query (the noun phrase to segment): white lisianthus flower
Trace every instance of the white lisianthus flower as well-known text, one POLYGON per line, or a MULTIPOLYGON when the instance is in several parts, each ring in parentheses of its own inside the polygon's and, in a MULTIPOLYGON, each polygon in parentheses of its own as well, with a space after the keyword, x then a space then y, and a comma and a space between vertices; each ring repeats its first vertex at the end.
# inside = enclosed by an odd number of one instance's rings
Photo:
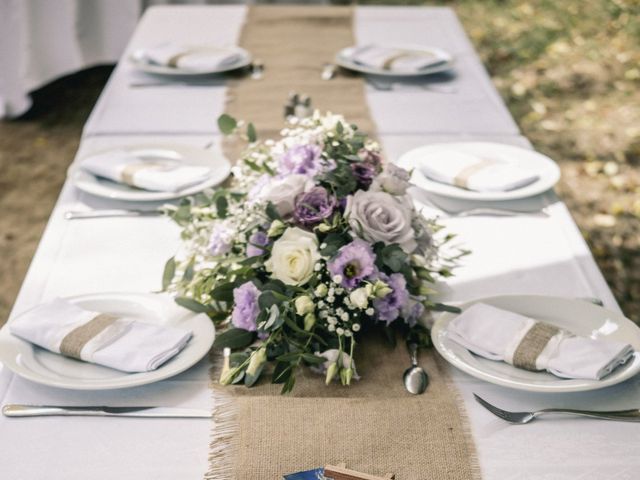
MULTIPOLYGON (((324 363, 320 365, 320 368, 314 367, 314 369, 320 373, 324 373, 333 368, 339 368, 346 369, 351 368, 353 371, 353 376, 357 381, 360 378, 357 373, 354 362, 349 354, 345 352, 340 353, 339 349, 329 349, 321 353, 316 352, 315 355, 327 359, 324 363), (332 365, 336 365, 336 367, 332 367, 332 365)), ((335 370, 330 378, 332 379, 336 372, 335 370)))
POLYGON ((305 316, 305 315, 314 311, 315 306, 311 298, 307 295, 303 295, 296 298, 294 304, 296 309, 296 313, 301 316, 305 316))
POLYGON ((380 191, 367 191, 359 190, 353 195, 348 197, 345 212, 345 216, 354 232, 360 237, 373 243, 380 241, 389 244, 397 243, 407 253, 411 253, 417 248, 417 243, 414 238, 415 233, 412 227, 412 211, 406 198, 392 196, 388 193, 380 191))
POLYGON ((272 202, 280 216, 286 217, 293 213, 294 207, 294 200, 297 195, 304 192, 309 183, 308 176, 297 174, 293 174, 279 180, 275 180, 263 187, 260 193, 260 198, 265 202, 272 202))
POLYGON ((408 171, 393 164, 387 164, 382 172, 374 178, 369 190, 374 191, 383 191, 393 195, 405 195, 410 185, 410 175, 408 171))
POLYGON ((313 275, 315 263, 320 260, 320 254, 318 248, 318 242, 316 237, 313 233, 305 231, 297 227, 290 227, 284 233, 274 244, 272 248, 271 256, 265 263, 266 268, 271 273, 273 277, 289 285, 301 285, 306 284, 313 275))
POLYGON ((368 306, 370 291, 371 289, 369 284, 369 290, 365 287, 361 287, 356 289, 349 294, 349 299, 353 305, 362 310, 367 308, 368 306))

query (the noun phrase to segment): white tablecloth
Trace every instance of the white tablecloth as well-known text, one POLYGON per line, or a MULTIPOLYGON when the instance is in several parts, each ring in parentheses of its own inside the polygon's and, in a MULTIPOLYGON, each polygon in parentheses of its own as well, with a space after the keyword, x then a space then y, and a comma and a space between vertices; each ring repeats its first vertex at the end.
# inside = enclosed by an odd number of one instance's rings
MULTIPOLYGON (((508 426, 486 412, 470 398, 475 391, 500 405, 521 409, 563 404, 593 409, 638 407, 640 387, 637 377, 619 386, 588 394, 551 395, 522 393, 483 383, 452 369, 452 373, 466 403, 484 480, 529 479, 635 479, 640 465, 640 429, 635 424, 567 419, 537 422, 525 427, 508 426)), ((200 479, 206 470, 209 424, 206 420, 154 420, 79 418, 0 419, 0 478, 13 480, 64 479, 200 479)), ((547 203, 548 217, 527 216, 504 218, 476 217, 446 219, 446 223, 473 252, 444 291, 444 300, 457 301, 499 294, 517 293, 601 297, 609 308, 618 308, 567 210, 551 192, 530 201, 547 203)), ((64 188, 18 298, 13 315, 54 296, 104 291, 151 291, 158 288, 164 261, 174 252, 178 242, 178 229, 164 218, 65 221, 62 214, 68 209, 117 207, 122 205, 81 194, 67 184, 64 188)), ((210 407, 206 381, 206 361, 184 374, 154 385, 113 392, 70 392, 37 385, 19 378, 5 370, 0 372, 0 401, 6 402, 76 404, 156 404, 199 407, 210 407)), ((151 38, 149 32, 167 32, 178 15, 194 15, 193 25, 213 31, 220 29, 236 37, 229 24, 239 27, 244 10, 220 8, 188 10, 155 8, 143 21, 134 38, 151 38), (206 12, 210 23, 198 21, 206 12)), ((393 158, 414 147, 426 143, 475 139, 495 141, 528 147, 528 142, 505 124, 502 133, 445 133, 382 132, 381 138, 388 155, 393 158)), ((92 135, 83 140, 80 153, 109 146, 156 141, 204 145, 219 136, 214 135, 178 135, 180 131, 158 135, 142 135, 134 129, 121 135, 92 135)), ((358 8, 358 18, 388 18, 393 15, 427 18, 430 12, 445 16, 443 9, 406 9, 358 8)), ((454 50, 469 46, 459 29, 441 45, 454 50)), ((405 106, 405 115, 425 115, 418 102, 405 106)), ((112 90, 107 90, 100 103, 103 115, 110 116, 109 100, 112 90)), ((388 32, 404 31, 407 24, 400 20, 387 23, 388 32)), ((114 82, 129 71, 121 64, 114 82)), ((167 95, 165 90, 155 90, 156 99, 167 95)), ((384 94, 401 97, 409 93, 398 91, 384 94)), ((180 111, 176 115, 188 120, 188 111, 180 111)), ((378 124, 382 110, 373 109, 378 124)), ((214 119, 220 109, 209 111, 214 119)))

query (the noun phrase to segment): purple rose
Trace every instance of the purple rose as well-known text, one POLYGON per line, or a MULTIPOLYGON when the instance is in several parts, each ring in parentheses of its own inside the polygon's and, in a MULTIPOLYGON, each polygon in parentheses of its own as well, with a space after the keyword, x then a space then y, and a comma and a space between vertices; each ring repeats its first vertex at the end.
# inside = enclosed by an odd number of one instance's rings
POLYGON ((389 276, 379 271, 377 277, 384 282, 393 290, 383 298, 374 300, 373 304, 378 320, 383 321, 388 325, 399 317, 401 311, 405 306, 409 298, 409 294, 406 288, 406 281, 403 275, 399 273, 395 273, 389 276))
POLYGON ((327 267, 333 276, 338 275, 342 277, 341 285, 346 288, 353 288, 358 285, 361 281, 376 271, 374 265, 375 259, 375 255, 370 245, 366 242, 360 239, 356 239, 340 249, 335 257, 328 262, 327 267))
POLYGON ((250 236, 248 244, 246 250, 247 257, 253 257, 261 255, 265 253, 265 249, 259 247, 267 246, 269 242, 267 234, 260 230, 258 230, 250 236))
POLYGON ((293 216, 295 223, 302 226, 309 227, 317 224, 330 217, 333 213, 336 206, 336 198, 328 192, 325 188, 319 186, 311 189, 310 191, 299 194, 295 200, 295 206, 293 216))
POLYGON ((280 175, 297 174, 313 175, 317 173, 321 166, 320 160, 322 151, 321 146, 311 144, 305 145, 296 145, 287 150, 280 158, 278 166, 278 171, 280 175))
POLYGON ((234 304, 234 308, 232 312, 232 323, 234 327, 244 329, 249 331, 253 331, 257 330, 256 320, 258 316, 259 312, 258 298, 261 292, 252 282, 247 282, 238 287, 233 290, 234 304))

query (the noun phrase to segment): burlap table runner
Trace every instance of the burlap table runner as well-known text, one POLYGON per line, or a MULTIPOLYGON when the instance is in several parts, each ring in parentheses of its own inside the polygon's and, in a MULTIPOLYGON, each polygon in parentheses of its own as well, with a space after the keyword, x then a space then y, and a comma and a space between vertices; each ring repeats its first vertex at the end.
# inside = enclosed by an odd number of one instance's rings
MULTIPOLYGON (((219 369, 215 367, 211 371, 214 406, 210 453, 210 469, 205 479, 279 480, 283 474, 344 462, 351 468, 378 475, 394 472, 397 480, 468 480, 480 478, 474 446, 462 405, 434 351, 422 354, 421 363, 429 373, 431 382, 426 394, 414 397, 403 390, 402 373, 409 365, 409 358, 402 342, 395 350, 371 334, 357 348, 356 367, 362 380, 353 382, 351 387, 325 386, 323 377, 308 371, 301 372, 292 395, 280 396, 280 386, 264 382, 252 389, 217 386, 219 369)), ((273 136, 281 129, 283 105, 289 90, 310 94, 317 108, 341 113, 367 133, 374 134, 374 125, 367 107, 363 79, 342 75, 328 82, 320 79, 322 64, 330 61, 339 49, 354 43, 352 28, 352 9, 337 7, 250 7, 239 43, 267 65, 262 81, 239 81, 230 86, 227 112, 237 118, 253 121, 261 134, 273 136)))

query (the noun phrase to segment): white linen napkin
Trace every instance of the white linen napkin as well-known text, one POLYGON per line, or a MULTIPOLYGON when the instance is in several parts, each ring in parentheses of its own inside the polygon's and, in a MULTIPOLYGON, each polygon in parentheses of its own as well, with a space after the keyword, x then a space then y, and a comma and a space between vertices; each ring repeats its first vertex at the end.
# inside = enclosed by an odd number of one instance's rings
MULTIPOLYGON (((519 347, 526 343, 534 327, 543 329, 549 325, 521 315, 485 304, 477 303, 468 308, 448 324, 448 335, 454 341, 477 355, 493 360, 501 361, 518 366, 519 347)), ((554 335, 551 329, 548 341, 537 345, 540 354, 532 358, 536 365, 528 369, 536 371, 546 370, 558 377, 599 380, 606 376, 633 356, 634 350, 631 345, 606 339, 581 337, 563 330, 557 330, 554 335)))
POLYGON ((240 60, 241 54, 237 51, 228 49, 202 48, 196 48, 170 42, 156 46, 139 50, 133 55, 137 58, 151 64, 175 67, 186 70, 191 70, 195 72, 216 69, 232 65, 240 60))
POLYGON ((443 149, 428 154, 423 157, 419 168, 423 174, 432 180, 480 192, 494 192, 509 191, 529 185, 539 179, 539 175, 519 167, 515 164, 497 160, 480 158, 474 155, 454 150, 443 149))
POLYGON ((110 150, 110 151, 89 156, 82 160, 81 167, 85 170, 94 175, 106 178, 116 182, 123 183, 146 190, 174 192, 199 183, 207 179, 211 173, 211 168, 203 166, 182 165, 172 160, 149 161, 136 156, 124 150, 110 150))
POLYGON ((55 353, 62 353, 89 362, 127 372, 142 372, 154 370, 180 352, 192 337, 192 332, 176 328, 145 323, 126 317, 114 317, 86 310, 63 299, 57 299, 41 305, 18 317, 9 324, 10 332, 14 335, 55 353), (69 353, 69 346, 78 347, 76 354, 69 353), (90 328, 100 321, 99 316, 102 320, 102 328, 90 328))
POLYGON ((380 46, 371 44, 357 47, 353 52, 351 56, 352 61, 361 65, 382 70, 394 71, 399 73, 406 72, 415 72, 445 62, 445 58, 431 52, 390 47, 380 46))

